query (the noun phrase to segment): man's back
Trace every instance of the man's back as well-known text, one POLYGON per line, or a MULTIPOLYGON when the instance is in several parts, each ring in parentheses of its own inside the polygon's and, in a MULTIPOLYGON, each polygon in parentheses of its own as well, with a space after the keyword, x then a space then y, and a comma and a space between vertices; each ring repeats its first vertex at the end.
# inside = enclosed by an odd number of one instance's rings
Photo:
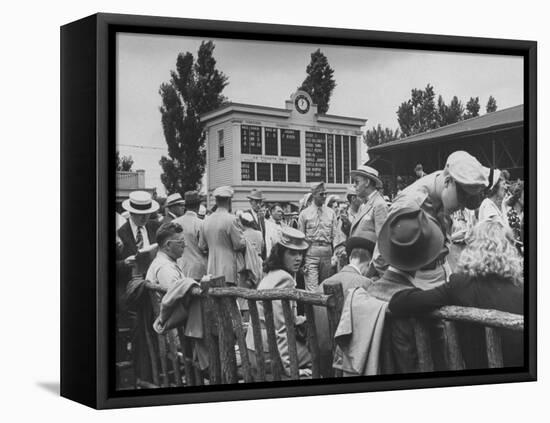
POLYGON ((241 229, 236 224, 236 217, 224 209, 219 208, 204 220, 202 231, 200 233, 199 248, 203 251, 207 249, 208 255, 207 273, 217 276, 225 276, 226 281, 234 283, 237 281, 237 259, 236 255, 238 251, 244 248, 245 244, 241 229))
POLYGON ((203 220, 199 219, 196 213, 192 211, 187 211, 184 215, 174 220, 174 221, 182 226, 185 243, 185 248, 182 256, 178 261, 186 277, 189 277, 195 279, 200 279, 206 274, 207 264, 207 258, 199 248, 199 242, 200 232, 203 225, 203 220))

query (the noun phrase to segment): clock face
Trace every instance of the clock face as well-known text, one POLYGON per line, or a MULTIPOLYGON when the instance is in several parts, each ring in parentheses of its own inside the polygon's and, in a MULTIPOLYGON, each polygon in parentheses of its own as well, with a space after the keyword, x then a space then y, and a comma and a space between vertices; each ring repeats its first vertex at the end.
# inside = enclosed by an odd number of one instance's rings
POLYGON ((304 114, 308 112, 310 107, 310 103, 308 99, 308 98, 303 95, 298 95, 295 99, 295 104, 296 108, 300 113, 304 114))

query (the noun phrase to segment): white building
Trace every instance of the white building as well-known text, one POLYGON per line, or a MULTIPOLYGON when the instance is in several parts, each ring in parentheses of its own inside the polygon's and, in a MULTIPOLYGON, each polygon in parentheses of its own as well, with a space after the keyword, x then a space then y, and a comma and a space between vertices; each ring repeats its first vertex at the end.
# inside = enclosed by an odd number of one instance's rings
POLYGON ((253 105, 230 103, 201 116, 201 121, 205 124, 207 156, 207 188, 209 197, 215 188, 224 185, 231 185, 235 191, 233 203, 235 209, 248 207, 247 194, 254 188, 262 190, 267 202, 297 203, 309 191, 313 182, 324 181, 329 192, 343 196, 350 181, 349 171, 356 168, 361 158, 361 127, 366 124, 366 119, 330 115, 317 113, 317 107, 306 92, 298 91, 287 100, 284 109, 253 105))

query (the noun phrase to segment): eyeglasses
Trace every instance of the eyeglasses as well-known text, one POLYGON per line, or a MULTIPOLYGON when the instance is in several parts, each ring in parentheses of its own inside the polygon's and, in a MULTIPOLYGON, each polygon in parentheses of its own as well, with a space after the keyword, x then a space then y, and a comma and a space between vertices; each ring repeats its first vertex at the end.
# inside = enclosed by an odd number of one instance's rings
POLYGON ((327 196, 327 193, 325 192, 321 192, 317 194, 320 196, 324 196, 323 197, 327 196))

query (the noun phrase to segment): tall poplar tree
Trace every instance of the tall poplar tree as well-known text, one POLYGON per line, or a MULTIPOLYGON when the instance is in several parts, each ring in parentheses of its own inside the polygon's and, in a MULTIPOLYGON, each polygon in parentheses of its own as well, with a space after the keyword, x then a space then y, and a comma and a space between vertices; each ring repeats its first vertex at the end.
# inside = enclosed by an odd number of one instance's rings
POLYGON ((324 114, 328 111, 331 94, 337 84, 333 78, 334 71, 330 66, 326 57, 318 48, 314 53, 311 54, 311 63, 306 67, 307 76, 299 89, 306 91, 311 97, 313 101, 317 106, 318 113, 324 114))
POLYGON ((216 69, 216 61, 213 56, 215 46, 212 41, 203 41, 199 48, 196 61, 190 52, 179 54, 176 61, 176 70, 171 72, 171 78, 169 82, 161 84, 159 91, 162 101, 160 108, 162 126, 168 149, 168 157, 163 156, 159 162, 162 168, 161 180, 168 194, 178 192, 182 194, 186 191, 199 189, 205 166, 205 142, 204 125, 200 122, 199 115, 220 107, 226 99, 222 94, 223 90, 228 84, 228 78, 220 71, 216 69))

